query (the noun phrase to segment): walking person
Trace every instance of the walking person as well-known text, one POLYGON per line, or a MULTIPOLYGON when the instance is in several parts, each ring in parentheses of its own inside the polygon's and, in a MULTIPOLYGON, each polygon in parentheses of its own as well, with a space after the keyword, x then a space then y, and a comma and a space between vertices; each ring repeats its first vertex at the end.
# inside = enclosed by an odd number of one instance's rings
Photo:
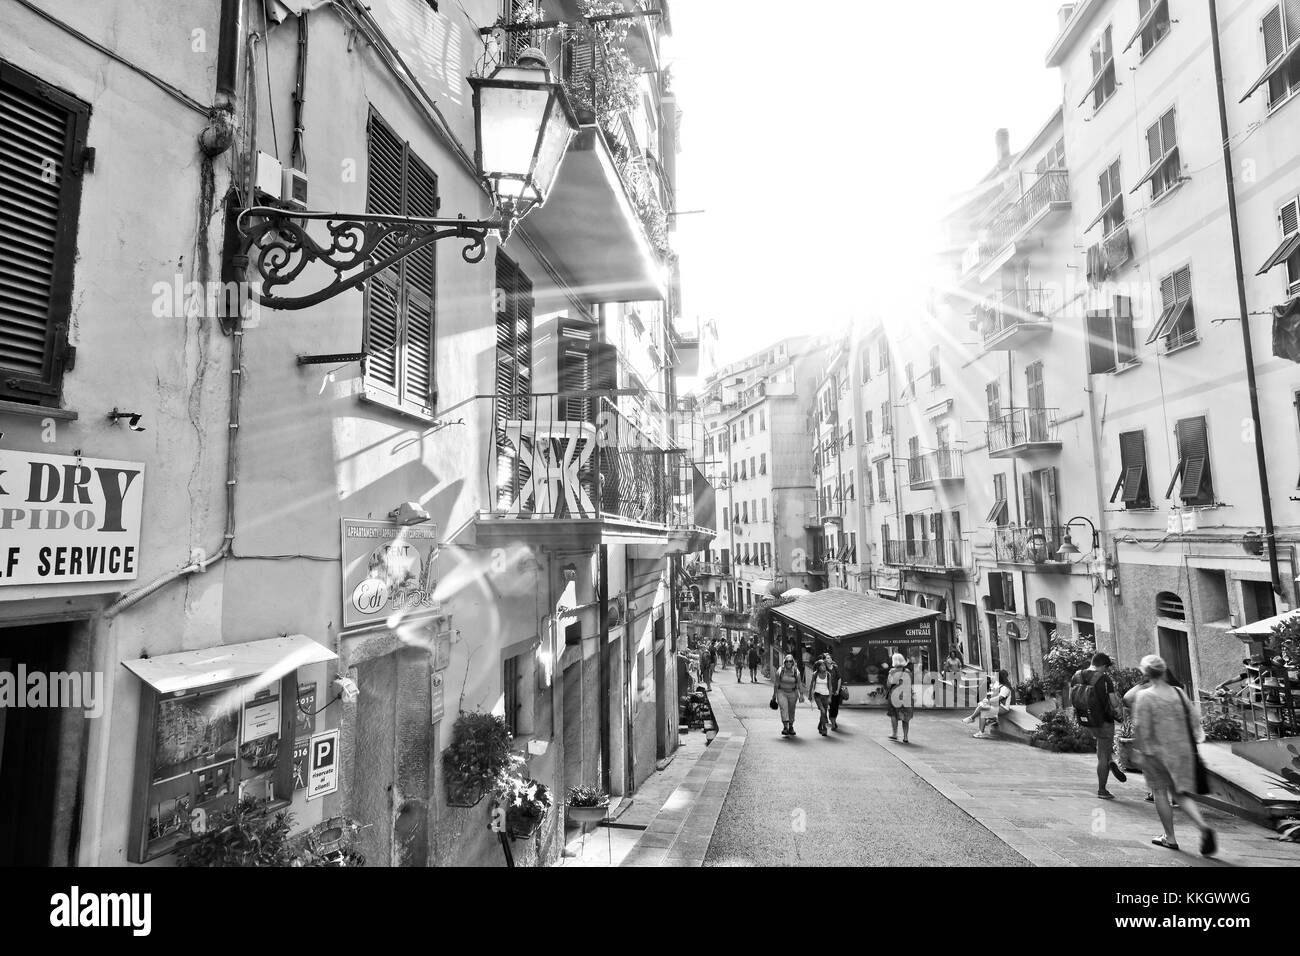
POLYGON ((1071 679, 1070 696, 1076 717, 1097 743, 1097 796, 1102 799, 1115 799, 1106 786, 1110 775, 1123 784, 1127 777, 1114 760, 1114 744, 1115 726, 1123 707, 1109 674, 1112 662, 1107 654, 1098 651, 1094 656, 1090 667, 1077 672, 1071 679))
POLYGON ((837 718, 842 700, 843 682, 839 667, 833 660, 831 652, 823 652, 822 659, 826 664, 829 673, 831 693, 828 710, 831 730, 838 730, 837 718))
POLYGON ((761 655, 756 640, 749 648, 747 656, 747 662, 750 673, 751 683, 757 683, 757 670, 761 662, 761 655))
POLYGON ((705 644, 701 647, 699 664, 700 670, 700 679, 706 686, 710 692, 712 689, 711 685, 713 665, 713 657, 709 644, 705 644))
POLYGON ((818 733, 824 736, 828 736, 829 716, 829 707, 832 695, 830 674, 827 662, 820 658, 815 661, 810 688, 811 695, 819 711, 818 733))
POLYGON ((797 668, 794 656, 788 653, 773 680, 773 702, 777 704, 783 725, 782 736, 797 736, 794 727, 796 703, 805 700, 804 681, 797 668))
POLYGON ((744 667, 748 651, 748 642, 742 639, 739 645, 733 652, 733 660, 736 676, 736 682, 741 684, 742 680, 744 667))
MULTIPOLYGON (((1143 680, 1139 683, 1134 685, 1123 697, 1123 703, 1127 713, 1133 715, 1137 694, 1151 686, 1151 680, 1143 673, 1143 680)), ((1172 687, 1180 690, 1183 686, 1174 674, 1166 670, 1165 677, 1165 682, 1172 687)), ((1148 787, 1145 797, 1145 802, 1154 802, 1154 791, 1148 787)), ((1172 807, 1177 808, 1178 804, 1171 793, 1168 800, 1172 807)))
POLYGON ((891 667, 886 676, 886 685, 889 717, 891 722, 890 740, 898 740, 898 728, 901 720, 903 730, 902 743, 909 743, 909 729, 913 714, 913 676, 912 667, 902 653, 896 653, 892 656, 891 667))
POLYGON ((1012 691, 1009 682, 1009 673, 1003 669, 998 671, 997 682, 991 687, 984 700, 977 706, 972 714, 962 719, 969 724, 978 721, 977 731, 971 736, 982 739, 993 737, 986 730, 987 724, 1010 711, 1012 691))
POLYGON ((1183 798, 1182 807, 1201 832, 1200 852, 1207 857, 1217 852, 1216 834, 1205 821, 1197 804, 1198 796, 1208 792, 1208 783, 1197 749, 1198 738, 1203 738, 1198 709, 1182 690, 1169 685, 1167 663, 1157 655, 1147 655, 1139 664, 1150 684, 1135 695, 1134 709, 1135 749, 1140 753, 1143 774, 1154 793, 1156 810, 1165 834, 1151 842, 1174 851, 1179 850, 1174 827, 1174 817, 1170 797, 1176 793, 1183 798))

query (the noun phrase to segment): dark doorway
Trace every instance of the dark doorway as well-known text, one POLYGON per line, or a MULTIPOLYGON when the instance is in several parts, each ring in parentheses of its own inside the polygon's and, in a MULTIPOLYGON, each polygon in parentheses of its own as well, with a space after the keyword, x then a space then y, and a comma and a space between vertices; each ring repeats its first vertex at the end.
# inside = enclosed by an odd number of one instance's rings
POLYGON ((989 635, 990 669, 995 675, 1001 669, 999 644, 1000 640, 997 615, 991 613, 986 615, 989 635))
POLYGON ((1266 581, 1256 581, 1242 580, 1241 584, 1243 603, 1243 623, 1247 624, 1274 616, 1277 612, 1271 583, 1266 581))
POLYGON ((1192 700, 1196 700, 1196 691, 1194 687, 1187 632, 1158 626, 1159 655, 1165 660, 1169 673, 1176 677, 1192 700))
MULTIPOLYGON (((0 866, 32 866, 73 865, 76 840, 56 841, 56 809, 59 802, 61 730, 68 730, 73 753, 79 753, 86 719, 81 711, 50 706, 0 708, 0 866), (58 859, 57 843, 66 843, 66 859, 58 859)), ((14 675, 15 690, 22 695, 26 689, 17 685, 21 667, 27 674, 69 671, 69 624, 53 624, 0 629, 0 670, 14 675)), ((59 827, 75 830, 77 821, 59 820, 59 827)), ((66 763, 79 767, 79 759, 66 763)))
POLYGON ((655 710, 656 732, 656 756, 660 761, 668 756, 668 724, 665 645, 664 636, 664 617, 655 621, 654 632, 654 681, 656 706, 655 710))

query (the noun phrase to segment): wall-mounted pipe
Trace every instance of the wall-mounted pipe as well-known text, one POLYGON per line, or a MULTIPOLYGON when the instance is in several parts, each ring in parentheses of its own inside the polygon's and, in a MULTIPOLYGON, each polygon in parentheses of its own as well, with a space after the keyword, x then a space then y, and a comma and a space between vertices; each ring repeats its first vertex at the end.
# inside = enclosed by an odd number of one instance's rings
POLYGON ((209 112, 209 124, 199 135, 198 139, 201 150, 210 158, 225 152, 234 142, 237 128, 235 120, 239 81, 242 65, 242 56, 245 43, 244 0, 222 0, 220 13, 216 89, 212 107, 209 112))

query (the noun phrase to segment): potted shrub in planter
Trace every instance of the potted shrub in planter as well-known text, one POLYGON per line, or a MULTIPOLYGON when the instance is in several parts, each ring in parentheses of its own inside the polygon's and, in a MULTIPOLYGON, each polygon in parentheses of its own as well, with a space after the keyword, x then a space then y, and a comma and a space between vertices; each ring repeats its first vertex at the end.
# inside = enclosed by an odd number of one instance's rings
POLYGON ((514 839, 523 839, 532 836, 541 826, 552 803, 550 792, 546 785, 535 779, 512 775, 508 775, 499 780, 496 790, 496 801, 505 808, 507 833, 514 839))
POLYGON ((1062 753, 1079 753, 1095 750, 1091 738, 1085 734, 1072 713, 1064 709, 1059 709, 1043 714, 1039 727, 1031 735, 1031 744, 1036 747, 1062 753))
POLYGON ((494 781, 509 764, 511 735, 502 716, 474 712, 461 712, 454 725, 452 742, 443 754, 443 766, 446 782, 448 805, 460 807, 471 807, 477 805, 492 787, 494 781))
POLYGON ((597 788, 586 786, 570 787, 566 812, 568 819, 579 824, 599 823, 603 821, 608 810, 609 796, 597 788))
POLYGON ((1077 671, 1088 667, 1095 652, 1095 643, 1086 638, 1070 635, 1060 635, 1053 630, 1050 642, 1050 649, 1044 660, 1043 688, 1046 696, 1055 699, 1068 706, 1068 689, 1070 680, 1077 671))
POLYGON ((1121 769, 1126 771, 1138 769, 1133 757, 1133 746, 1135 734, 1132 716, 1126 716, 1116 728, 1114 743, 1114 751, 1115 761, 1121 769))

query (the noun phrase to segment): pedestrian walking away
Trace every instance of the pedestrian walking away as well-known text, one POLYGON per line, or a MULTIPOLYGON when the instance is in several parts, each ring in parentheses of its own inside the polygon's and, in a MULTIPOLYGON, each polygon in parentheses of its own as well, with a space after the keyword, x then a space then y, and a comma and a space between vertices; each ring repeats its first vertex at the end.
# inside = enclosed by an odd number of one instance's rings
POLYGON ((829 723, 829 707, 832 695, 829 670, 825 660, 819 658, 815 662, 810 688, 811 695, 819 711, 818 732, 823 736, 827 736, 829 723))
POLYGON ((744 666, 747 653, 747 642, 742 640, 738 647, 734 649, 732 654, 737 684, 742 682, 744 666))
POLYGON ((713 665, 713 657, 708 645, 706 644, 701 647, 699 664, 700 670, 700 679, 706 686, 708 690, 712 690, 711 684, 713 665))
POLYGON ((1079 723, 1097 743, 1097 796, 1102 799, 1115 799, 1106 787, 1110 775, 1123 784, 1128 778, 1114 760, 1115 723, 1121 716, 1123 707, 1109 674, 1112 662, 1107 654, 1099 652, 1093 656, 1091 667, 1079 671, 1071 678, 1070 699, 1079 723))
POLYGON ((847 689, 844 685, 840 670, 833 660, 830 652, 824 652, 821 659, 825 662, 828 670, 831 692, 828 710, 831 730, 838 730, 838 716, 841 704, 847 697, 847 689))
POLYGON ((1177 851, 1179 847, 1175 834, 1173 809, 1170 798, 1175 793, 1183 798, 1182 808, 1201 832, 1200 854, 1209 856, 1217 852, 1216 834, 1204 820, 1197 799, 1209 790, 1205 768, 1199 757, 1197 745, 1204 737, 1199 710, 1182 689, 1171 686, 1167 679, 1168 669, 1165 661, 1157 655, 1148 655, 1140 661, 1140 667, 1150 684, 1135 695, 1134 710, 1135 746, 1145 779, 1153 791, 1157 813, 1164 832, 1153 844, 1177 851))
POLYGON ((1009 712, 1012 692, 1007 670, 998 670, 997 681, 990 689, 985 698, 970 715, 962 719, 969 724, 978 721, 977 731, 971 736, 982 739, 993 737, 986 730, 987 726, 999 717, 1009 712))
POLYGON ((794 727, 796 704, 805 700, 805 683, 798 669, 793 655, 787 653, 781 667, 773 679, 773 701, 779 709, 783 727, 782 736, 797 736, 794 727))
POLYGON ((902 654, 896 652, 892 658, 892 665, 887 675, 886 682, 889 715, 891 723, 890 740, 897 740, 900 720, 902 724, 902 743, 909 743, 909 729, 913 714, 913 679, 912 666, 902 654))
POLYGON ((761 662, 761 655, 758 648, 757 641, 750 646, 747 657, 747 663, 749 668, 751 683, 757 683, 757 670, 761 662))
MULTIPOLYGON (((1129 715, 1133 715, 1137 693, 1151 686, 1151 680, 1143 674, 1143 680, 1131 688, 1124 696, 1122 701, 1126 711, 1129 715)), ((1174 674, 1166 669, 1165 676, 1165 683, 1180 690, 1183 686, 1174 674)), ((1154 792, 1149 786, 1149 781, 1145 798, 1145 802, 1154 802, 1154 792)), ((1178 804, 1171 793, 1168 801, 1172 807, 1177 808, 1178 804)))

